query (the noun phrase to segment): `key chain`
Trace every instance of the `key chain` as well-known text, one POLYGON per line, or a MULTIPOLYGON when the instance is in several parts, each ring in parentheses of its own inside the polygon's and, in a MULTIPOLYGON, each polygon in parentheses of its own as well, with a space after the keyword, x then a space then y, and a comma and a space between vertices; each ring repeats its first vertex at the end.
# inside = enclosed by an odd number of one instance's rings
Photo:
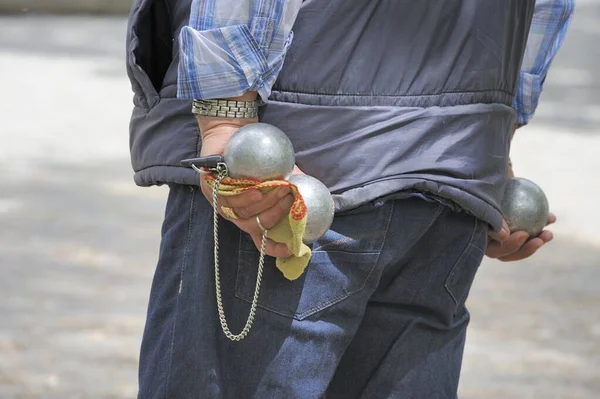
POLYGON ((257 308, 264 266, 265 255, 268 233, 265 228, 262 238, 256 283, 254 292, 254 296, 251 305, 250 312, 244 327, 239 334, 233 334, 229 328, 226 317, 222 301, 220 276, 219 255, 218 220, 218 191, 221 181, 228 176, 228 170, 223 158, 221 155, 212 155, 210 156, 183 160, 181 165, 191 167, 199 173, 202 174, 212 173, 216 175, 212 190, 213 222, 214 250, 215 275, 216 297, 219 319, 222 329, 226 337, 233 341, 241 341, 247 336, 251 329, 257 308))

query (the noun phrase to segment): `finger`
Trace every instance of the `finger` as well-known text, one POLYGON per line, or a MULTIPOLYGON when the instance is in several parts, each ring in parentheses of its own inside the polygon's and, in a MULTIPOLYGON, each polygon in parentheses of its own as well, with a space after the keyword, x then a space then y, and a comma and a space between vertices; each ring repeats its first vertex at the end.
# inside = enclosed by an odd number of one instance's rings
MULTIPOLYGON (((294 201, 294 197, 290 193, 283 198, 274 206, 259 214, 260 220, 263 227, 268 230, 278 224, 282 219, 288 215, 291 207, 294 201)), ((255 220, 254 224, 258 232, 262 234, 262 231, 255 220)))
POLYGON ((264 195, 261 201, 249 206, 238 208, 233 209, 239 217, 243 219, 249 219, 265 211, 274 206, 284 197, 290 193, 290 188, 286 186, 276 188, 270 191, 264 195))
POLYGON ((489 243, 486 249, 486 255, 491 258, 498 258, 502 257, 507 256, 517 251, 524 245, 528 238, 528 234, 524 232, 517 232, 512 234, 511 234, 509 238, 503 242, 493 241, 489 243))
MULTIPOLYGON (((286 244, 276 242, 270 239, 267 239, 265 254, 274 257, 281 258, 285 258, 289 257, 293 254, 289 249, 286 244)), ((251 237, 256 247, 260 252, 262 243, 262 235, 254 234, 251 237)))
POLYGON ((243 208, 257 203, 263 199, 264 195, 260 191, 256 190, 248 190, 237 195, 229 196, 224 196, 220 195, 218 198, 219 205, 228 207, 233 208, 243 208))
POLYGON ((545 243, 547 243, 553 240, 554 236, 552 232, 546 230, 539 234, 537 238, 541 239, 545 243))
POLYGON ((555 214, 554 213, 550 213, 548 214, 547 225, 549 225, 555 223, 557 220, 557 218, 555 214))
POLYGON ((257 222, 256 218, 259 217, 262 226, 267 230, 273 227, 287 215, 294 200, 292 195, 289 194, 282 199, 274 206, 250 219, 239 219, 231 221, 235 224, 242 230, 252 235, 262 236, 263 231, 257 222))
POLYGON ((506 240, 510 237, 510 231, 507 224, 505 220, 503 220, 503 224, 501 229, 498 233, 494 231, 490 232, 490 236, 493 240, 497 241, 502 242, 506 240))
MULTIPOLYGON (((204 185, 204 181, 201 181, 201 190, 204 196, 210 204, 212 208, 213 205, 213 201, 212 192, 209 186, 205 184, 204 185)), ((229 221, 234 222, 234 219, 232 219, 227 215, 223 213, 222 206, 224 205, 221 205, 217 206, 217 211, 220 216, 229 221)))
MULTIPOLYGON (((222 206, 232 208, 249 206, 262 200, 264 196, 259 190, 249 190, 234 196, 225 196, 219 195, 217 200, 220 208, 222 206)), ((201 176, 201 188, 202 192, 212 205, 213 199, 213 194, 212 190, 208 185, 204 176, 201 176)))
POLYGON ((497 258, 501 261, 506 262, 517 261, 522 260, 528 258, 537 252, 545 243, 542 239, 538 238, 533 238, 535 239, 530 240, 517 251, 509 255, 497 258))

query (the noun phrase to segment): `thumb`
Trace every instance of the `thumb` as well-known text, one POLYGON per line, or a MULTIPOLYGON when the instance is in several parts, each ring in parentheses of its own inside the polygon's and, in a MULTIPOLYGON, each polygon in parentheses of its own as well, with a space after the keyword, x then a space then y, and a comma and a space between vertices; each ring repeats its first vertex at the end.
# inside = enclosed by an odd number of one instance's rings
POLYGON ((501 230, 498 232, 493 232, 495 231, 490 232, 490 237, 495 240, 501 242, 506 241, 510 236, 510 231, 508 226, 505 220, 503 220, 503 224, 501 230))

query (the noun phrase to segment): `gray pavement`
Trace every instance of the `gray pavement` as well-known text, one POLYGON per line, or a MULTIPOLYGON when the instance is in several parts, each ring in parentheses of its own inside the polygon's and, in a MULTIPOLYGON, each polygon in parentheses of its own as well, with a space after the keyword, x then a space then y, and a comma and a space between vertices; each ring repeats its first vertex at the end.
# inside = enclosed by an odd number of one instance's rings
MULTIPOLYGON (((135 188, 128 158, 127 124, 132 101, 123 65, 125 21, 121 18, 51 17, 0 17, 0 82, 4 95, 0 99, 0 364, 0 399, 135 398, 138 350, 152 274, 156 260, 166 188, 135 188)), ((597 234, 600 159, 599 99, 599 31, 600 0, 580 0, 574 26, 547 82, 547 90, 535 122, 517 134, 513 150, 517 172, 541 183, 561 221, 554 229, 557 239, 532 259, 514 265, 487 261, 482 265, 469 302, 473 314, 461 384, 462 398, 598 398, 600 394, 600 238, 597 234)))
POLYGON ((51 13, 72 14, 77 13, 100 14, 126 14, 134 0, 0 0, 0 12, 17 13, 34 13, 38 14, 45 13, 51 13))

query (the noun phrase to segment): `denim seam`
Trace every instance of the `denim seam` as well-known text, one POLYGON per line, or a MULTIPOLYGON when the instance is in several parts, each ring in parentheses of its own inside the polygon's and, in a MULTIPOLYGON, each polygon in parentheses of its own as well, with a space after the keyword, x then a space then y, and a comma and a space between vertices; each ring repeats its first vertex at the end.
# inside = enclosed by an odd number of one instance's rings
MULTIPOLYGON (((387 219, 384 236, 378 251, 360 252, 338 251, 335 252, 351 255, 375 255, 375 258, 372 264, 372 266, 361 286, 349 292, 345 291, 344 293, 316 306, 314 306, 299 314, 290 314, 259 303, 259 307, 275 314, 285 317, 292 318, 296 320, 302 320, 350 297, 363 290, 367 282, 371 277, 379 261, 380 256, 389 231, 389 226, 392 219, 394 206, 390 206, 390 210, 387 219)), ((250 301, 238 294, 236 289, 236 297, 249 303, 250 301)), ((242 239, 240 234, 240 245, 242 239)), ((321 251, 324 252, 333 252, 331 251, 321 251)))
MULTIPOLYGON (((439 202, 437 204, 437 208, 435 212, 431 218, 428 224, 422 231, 420 235, 413 241, 413 245, 406 249, 406 250, 402 256, 409 252, 414 246, 418 242, 422 239, 425 234, 429 231, 432 226, 440 216, 444 210, 448 210, 451 208, 439 202)), ((415 297, 420 294, 420 290, 412 294, 408 302, 412 303, 415 297)))
POLYGON ((180 298, 182 292, 184 273, 186 268, 189 245, 191 241, 194 219, 194 213, 195 197, 196 191, 194 187, 190 185, 191 197, 188 222, 188 230, 184 249, 180 275, 180 279, 172 326, 171 343, 169 351, 169 359, 166 376, 164 399, 168 399, 168 391, 172 365, 177 318, 179 308, 180 298))
POLYGON ((427 232, 435 222, 443 211, 447 208, 449 209, 447 206, 439 202, 437 202, 437 208, 431 219, 426 227, 427 228, 424 228, 422 232, 417 238, 413 240, 413 245, 412 245, 406 249, 404 253, 402 253, 402 257, 403 256, 410 251, 413 247, 427 232))
POLYGON ((385 229, 385 231, 383 239, 382 239, 378 254, 373 267, 364 282, 363 285, 360 290, 353 292, 356 293, 362 290, 366 284, 366 283, 371 277, 378 263, 386 241, 387 241, 387 236, 389 232, 389 227, 394 214, 395 206, 391 204, 388 220, 385 229))
POLYGON ((370 271, 360 287, 350 292, 345 291, 345 293, 319 306, 316 306, 298 315, 298 317, 294 316, 295 319, 301 320, 312 315, 321 311, 330 306, 349 298, 350 297, 363 290, 368 280, 369 280, 377 266, 384 244, 387 238, 387 234, 389 230, 389 226, 393 215, 394 206, 390 206, 390 209, 383 239, 381 240, 381 244, 375 258, 370 271))
POLYGON ((351 297, 351 296, 360 292, 364 289, 376 268, 378 263, 381 256, 381 251, 383 248, 383 244, 385 243, 394 211, 392 206, 385 229, 385 233, 381 241, 381 245, 379 248, 379 252, 370 253, 370 255, 375 255, 375 260, 373 261, 373 265, 367 276, 360 287, 350 292, 345 291, 343 295, 341 295, 334 300, 330 300, 326 303, 320 306, 316 306, 300 314, 299 317, 300 319, 304 319, 330 306, 347 299, 351 297))
MULTIPOLYGON (((363 289, 377 264, 380 253, 375 252, 365 253, 360 253, 342 252, 351 255, 375 255, 376 257, 373 262, 373 265, 371 269, 368 273, 362 286, 350 292, 345 291, 344 293, 316 306, 314 306, 301 313, 296 314, 294 313, 288 313, 283 310, 279 310, 275 309, 271 306, 259 303, 258 307, 278 315, 298 320, 302 320, 330 306, 342 301, 359 292, 363 289)), ((238 295, 238 291, 236 288, 236 297, 248 303, 252 302, 241 295, 238 295)))
POLYGON ((472 231, 471 235, 465 247, 450 270, 450 272, 445 281, 444 287, 451 297, 457 306, 459 302, 456 298, 452 291, 449 287, 449 281, 454 273, 457 266, 464 257, 468 251, 469 247, 474 247, 481 251, 481 249, 472 244, 477 230, 478 222, 479 222, 477 218, 473 218, 474 220, 472 231))
MULTIPOLYGON (((427 226, 418 237, 418 238, 414 240, 415 243, 421 239, 428 231, 435 222, 439 217, 443 211, 450 208, 443 204, 438 202, 438 204, 437 202, 438 207, 435 212, 428 225, 427 226)), ((407 250, 407 251, 413 248, 412 247, 412 246, 407 250)))
MULTIPOLYGON (((439 217, 443 211, 447 209, 447 206, 441 203, 437 203, 437 208, 434 214, 426 228, 422 232, 417 239, 414 240, 415 243, 419 241, 426 233, 431 227, 439 217)), ((364 386, 361 388, 360 393, 361 391, 360 397, 363 398, 363 397, 367 398, 369 397, 364 395, 365 390, 369 387, 369 382, 366 382, 364 386)), ((381 366, 381 362, 380 361, 376 368, 377 371, 381 366)), ((408 252, 412 247, 412 246, 406 250, 406 252, 402 256, 408 252)), ((411 302, 415 296, 411 297, 409 302, 413 303, 411 302)), ((395 202, 398 200, 394 201, 395 202)))
POLYGON ((482 249, 476 245, 475 245, 472 243, 470 243, 469 246, 474 248, 479 252, 484 255, 485 255, 485 250, 482 249))

